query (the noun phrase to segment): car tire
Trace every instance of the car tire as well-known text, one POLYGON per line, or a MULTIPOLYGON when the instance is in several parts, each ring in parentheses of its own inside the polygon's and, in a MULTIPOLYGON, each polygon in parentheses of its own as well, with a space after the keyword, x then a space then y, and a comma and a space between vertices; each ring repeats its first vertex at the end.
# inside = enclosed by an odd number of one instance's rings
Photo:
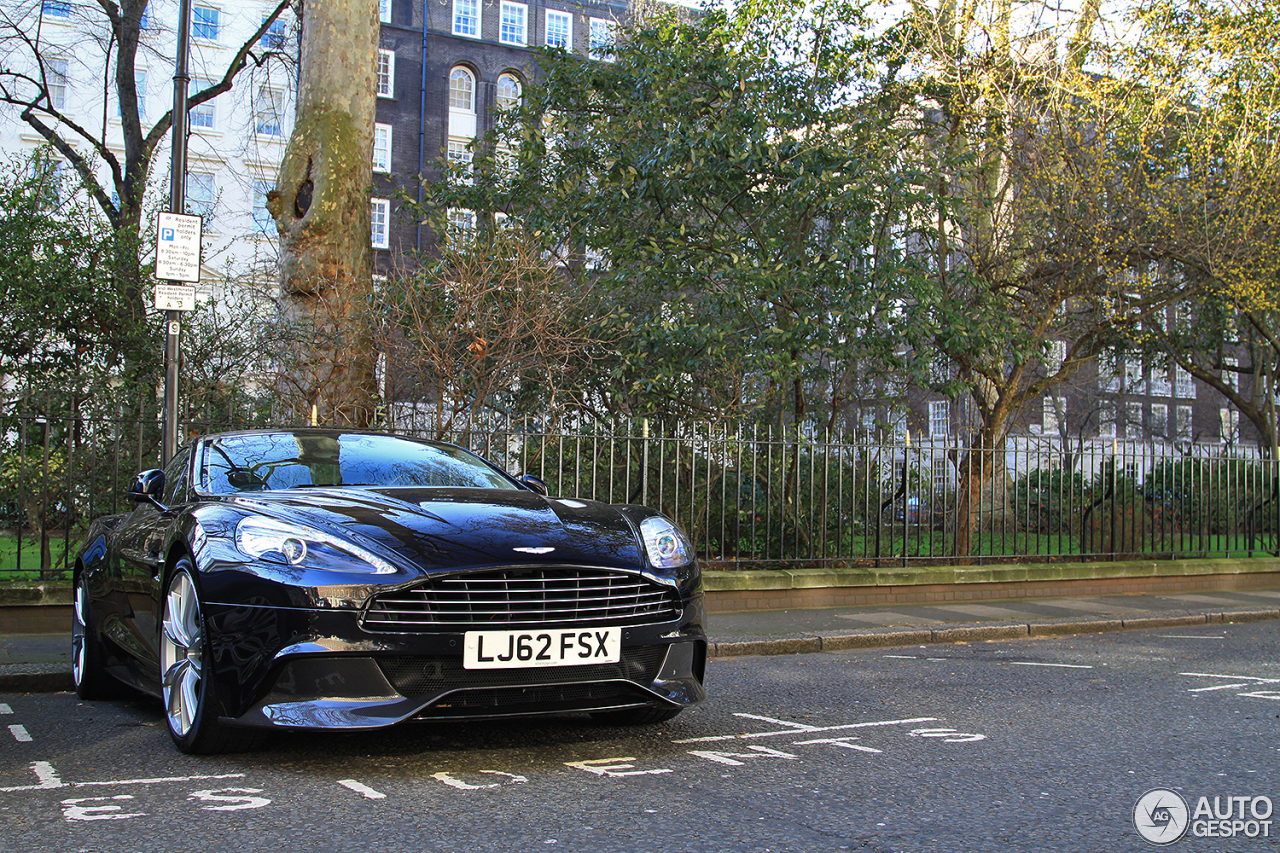
POLYGON ((266 734, 256 730, 225 726, 218 721, 215 706, 214 681, 206 675, 206 661, 211 663, 210 644, 191 561, 184 557, 176 562, 166 582, 160 640, 160 675, 165 718, 170 735, 180 751, 191 754, 217 754, 251 750, 263 744, 266 734))
POLYGON ((594 720, 605 725, 624 726, 651 725, 669 721, 682 712, 683 708, 667 706, 650 705, 641 707, 610 711, 593 712, 591 715, 594 720))
POLYGON ((83 575, 79 574, 74 584, 72 646, 72 675, 76 693, 79 698, 89 700, 117 698, 123 694, 124 686, 106 672, 105 657, 100 640, 92 623, 90 598, 83 575))

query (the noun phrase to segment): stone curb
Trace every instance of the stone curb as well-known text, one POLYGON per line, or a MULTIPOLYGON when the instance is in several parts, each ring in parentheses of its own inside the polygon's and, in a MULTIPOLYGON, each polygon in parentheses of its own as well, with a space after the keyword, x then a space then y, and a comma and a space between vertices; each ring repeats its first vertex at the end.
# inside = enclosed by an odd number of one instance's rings
POLYGON ((1128 630, 1151 629, 1219 623, 1240 623, 1280 620, 1280 609, 1253 611, 1233 611, 1168 615, 1140 615, 1111 619, 1048 619, 1025 623, 998 623, 928 628, 878 628, 836 635, 814 635, 766 640, 729 641, 711 643, 709 652, 711 657, 730 657, 754 655, 777 655, 838 650, 1028 638, 1128 630))

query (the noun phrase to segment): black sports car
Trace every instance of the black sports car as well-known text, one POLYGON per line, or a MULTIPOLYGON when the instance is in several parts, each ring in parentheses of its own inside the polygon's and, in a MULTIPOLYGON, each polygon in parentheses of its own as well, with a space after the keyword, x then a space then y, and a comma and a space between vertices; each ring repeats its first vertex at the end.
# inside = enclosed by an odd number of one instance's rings
POLYGON ((193 439, 164 468, 140 472, 129 491, 135 510, 95 520, 75 563, 74 677, 81 698, 107 697, 122 684, 162 697, 172 739, 183 752, 204 753, 252 749, 270 729, 376 728, 402 722, 586 711, 611 724, 663 722, 704 697, 706 647, 701 579, 693 548, 675 524, 651 508, 551 497, 536 477, 516 478, 457 446, 384 434, 308 429, 222 433, 193 439))

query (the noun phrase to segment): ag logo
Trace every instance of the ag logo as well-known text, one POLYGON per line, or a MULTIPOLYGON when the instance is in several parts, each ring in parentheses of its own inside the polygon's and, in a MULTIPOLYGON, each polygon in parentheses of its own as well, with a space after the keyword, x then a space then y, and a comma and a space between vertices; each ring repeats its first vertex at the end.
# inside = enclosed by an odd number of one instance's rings
POLYGON ((1154 844, 1165 845, 1178 841, 1186 833, 1188 826, 1189 810, 1186 802, 1181 795, 1171 790, 1158 788, 1148 791, 1137 802, 1134 808, 1133 817, 1134 826, 1145 840, 1154 844))

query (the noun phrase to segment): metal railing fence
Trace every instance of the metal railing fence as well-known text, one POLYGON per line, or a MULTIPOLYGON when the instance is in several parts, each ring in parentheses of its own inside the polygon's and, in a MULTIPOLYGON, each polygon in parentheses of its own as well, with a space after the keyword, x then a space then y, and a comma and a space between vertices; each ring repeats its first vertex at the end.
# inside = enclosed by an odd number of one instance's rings
MULTIPOLYGON (((690 535, 706 568, 732 569, 875 567, 947 564, 1280 554, 1280 479, 1276 460, 1260 458, 1252 447, 1054 440, 1018 435, 997 451, 954 440, 847 439, 795 430, 626 421, 555 429, 525 422, 454 431, 442 437, 476 451, 513 473, 534 473, 546 481, 553 496, 655 506, 679 522, 690 535)), ((159 465, 160 433, 158 423, 9 416, 0 435, 0 579, 64 578, 86 524, 95 516, 132 509, 122 497, 135 472, 159 465)), ((187 425, 187 434, 212 431, 213 424, 187 425)), ((401 421, 399 432, 422 432, 401 421)))

